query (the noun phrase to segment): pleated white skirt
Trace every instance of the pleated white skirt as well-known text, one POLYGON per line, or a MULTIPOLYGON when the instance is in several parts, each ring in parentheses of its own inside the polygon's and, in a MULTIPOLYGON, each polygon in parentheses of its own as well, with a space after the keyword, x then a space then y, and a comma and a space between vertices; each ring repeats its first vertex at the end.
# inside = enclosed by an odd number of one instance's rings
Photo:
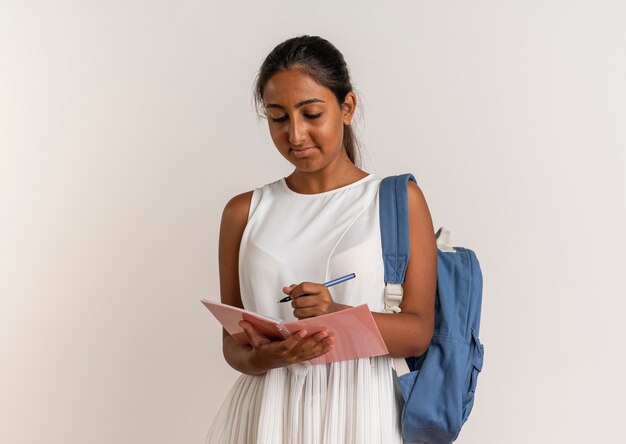
POLYGON ((275 369, 259 376, 241 375, 231 389, 212 424, 206 440, 207 444, 401 444, 400 414, 402 406, 401 396, 395 387, 391 358, 385 356, 306 367, 299 365, 275 369))

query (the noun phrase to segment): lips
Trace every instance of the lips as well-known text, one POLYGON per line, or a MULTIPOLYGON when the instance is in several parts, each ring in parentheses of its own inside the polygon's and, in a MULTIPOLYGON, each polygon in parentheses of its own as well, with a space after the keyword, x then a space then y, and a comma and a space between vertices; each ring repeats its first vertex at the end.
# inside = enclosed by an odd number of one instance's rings
POLYGON ((294 156, 299 158, 308 156, 309 155, 313 153, 316 148, 314 145, 313 147, 299 148, 291 148, 291 150, 294 156))

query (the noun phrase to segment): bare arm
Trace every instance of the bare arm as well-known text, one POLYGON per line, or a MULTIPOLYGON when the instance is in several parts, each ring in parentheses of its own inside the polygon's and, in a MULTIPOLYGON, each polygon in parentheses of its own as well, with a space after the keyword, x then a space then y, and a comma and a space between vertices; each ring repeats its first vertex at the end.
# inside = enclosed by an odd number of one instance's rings
MULTIPOLYGON (((223 355, 231 367, 245 374, 256 375, 262 374, 271 369, 309 360, 322 355, 331 350, 334 345, 334 340, 325 332, 320 332, 305 339, 306 332, 302 331, 283 341, 272 341, 262 336, 248 323, 242 321, 240 324, 245 331, 251 345, 239 343, 223 329, 223 355)), ((243 308, 239 284, 238 264, 240 244, 247 221, 251 201, 252 191, 236 196, 230 200, 224 209, 221 222, 219 242, 219 266, 221 303, 243 308)))
MULTIPOLYGON (((251 200, 252 192, 247 192, 234 197, 226 205, 222 215, 219 239, 219 270, 221 303, 243 308, 240 293, 238 267, 238 258, 241 239, 246 225, 251 200)), ((236 341, 223 329, 223 352, 225 359, 231 367, 243 373, 250 374, 257 374, 263 372, 251 365, 252 347, 236 341)))
MULTIPOLYGON (((403 286, 404 292, 400 313, 372 313, 391 356, 395 357, 418 356, 425 352, 431 340, 434 327, 435 296, 437 276, 437 249, 431 217, 424 197, 418 186, 409 181, 408 196, 410 248, 410 257, 403 286)), ((311 317, 349 308, 349 306, 335 303, 327 288, 318 283, 304 282, 303 283, 283 288, 283 292, 293 297, 292 304, 295 316, 299 318, 311 317), (304 293, 309 296, 303 298, 297 296, 304 293)))
POLYGON ((434 327, 435 305, 435 296, 437 281, 437 248, 431 216, 424 196, 420 188, 414 182, 409 182, 408 195, 410 250, 410 256, 405 277, 403 299, 400 306, 401 312, 396 314, 384 313, 372 313, 375 319, 391 356, 397 357, 418 356, 424 353, 430 344, 434 327))

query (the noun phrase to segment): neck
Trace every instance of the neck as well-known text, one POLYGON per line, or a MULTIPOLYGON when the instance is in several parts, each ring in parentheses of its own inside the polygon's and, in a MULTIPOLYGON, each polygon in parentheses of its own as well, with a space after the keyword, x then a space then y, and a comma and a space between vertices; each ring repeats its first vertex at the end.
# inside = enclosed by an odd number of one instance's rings
POLYGON ((296 170, 285 179, 289 188, 296 192, 303 194, 314 194, 321 193, 342 187, 348 185, 361 179, 369 175, 365 171, 361 170, 353 164, 346 158, 346 162, 342 162, 333 167, 329 166, 321 170, 311 172, 307 172, 296 170))

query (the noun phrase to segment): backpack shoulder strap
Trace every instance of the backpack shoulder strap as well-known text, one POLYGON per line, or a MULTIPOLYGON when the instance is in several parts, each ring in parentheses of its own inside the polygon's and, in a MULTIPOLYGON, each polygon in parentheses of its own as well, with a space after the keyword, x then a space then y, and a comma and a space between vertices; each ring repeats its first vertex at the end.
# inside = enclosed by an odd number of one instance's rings
POLYGON ((385 177, 381 182, 379 193, 379 212, 382 249, 383 253, 385 288, 385 312, 399 312, 403 294, 402 286, 410 254, 407 189, 409 180, 417 182, 412 174, 401 174, 403 175, 385 177))

